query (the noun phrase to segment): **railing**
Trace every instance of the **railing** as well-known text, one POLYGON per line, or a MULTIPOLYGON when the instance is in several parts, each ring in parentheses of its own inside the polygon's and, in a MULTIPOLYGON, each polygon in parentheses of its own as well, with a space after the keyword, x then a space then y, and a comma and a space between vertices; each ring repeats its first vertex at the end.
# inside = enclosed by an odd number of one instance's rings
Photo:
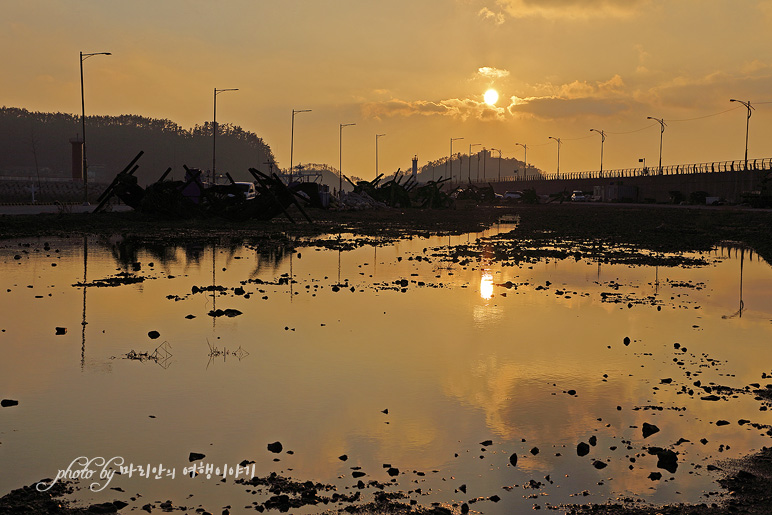
MULTIPOLYGON (((658 166, 652 167, 607 170, 601 171, 591 171, 545 174, 537 174, 531 173, 499 178, 483 179, 472 179, 471 183, 508 182, 554 180, 604 179, 640 177, 674 175, 733 172, 746 170, 745 161, 741 160, 664 166, 660 169, 658 166)), ((772 158, 748 160, 747 170, 760 171, 772 169, 772 158)))

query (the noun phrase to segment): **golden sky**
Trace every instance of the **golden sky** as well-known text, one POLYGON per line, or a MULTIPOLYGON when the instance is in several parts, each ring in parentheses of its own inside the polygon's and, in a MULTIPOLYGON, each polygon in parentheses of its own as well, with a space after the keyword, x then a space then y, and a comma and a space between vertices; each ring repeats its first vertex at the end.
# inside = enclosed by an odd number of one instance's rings
POLYGON ((375 175, 375 134, 387 134, 378 140, 379 170, 388 172, 409 167, 414 154, 421 164, 448 155, 452 137, 455 151, 469 152, 469 144, 500 149, 505 157, 523 158, 521 143, 528 145, 528 161, 549 172, 555 171, 557 144, 548 137, 561 138, 560 171, 598 170, 600 163, 600 135, 589 129, 606 131, 603 169, 638 167, 639 157, 655 166, 659 156, 659 125, 646 117, 664 118, 663 165, 743 159, 747 109, 729 98, 750 101, 756 108, 750 121, 749 158, 772 157, 772 102, 772 72, 772 0, 388 0, 133 0, 127 3, 109 0, 6 0, 0 25, 4 70, 0 77, 0 103, 37 111, 80 113, 79 52, 112 52, 112 56, 95 56, 84 62, 87 114, 135 114, 172 120, 187 128, 213 118, 213 88, 240 88, 217 96, 217 122, 237 124, 265 138, 283 168, 290 164, 291 109, 312 109, 295 117, 294 162, 340 163, 339 124, 356 123, 343 129, 342 172, 369 179, 375 175), (483 94, 492 87, 500 94, 496 105, 485 104, 483 94))

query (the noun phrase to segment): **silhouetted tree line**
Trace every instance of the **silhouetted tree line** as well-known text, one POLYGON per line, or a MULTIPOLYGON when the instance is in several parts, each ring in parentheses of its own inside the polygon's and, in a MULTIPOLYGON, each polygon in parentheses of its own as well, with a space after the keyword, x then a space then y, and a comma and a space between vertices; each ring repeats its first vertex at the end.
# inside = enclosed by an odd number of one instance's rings
MULTIPOLYGON (((182 179, 184 172, 183 165, 208 171, 212 166, 212 122, 186 129, 167 119, 157 119, 134 115, 115 116, 86 116, 87 153, 90 173, 96 175, 96 181, 108 182, 142 149, 145 153, 139 162, 140 168, 136 174, 141 184, 154 183, 169 166, 173 169, 171 178, 182 179)), ((7 175, 28 175, 34 177, 71 176, 71 140, 81 136, 81 120, 79 114, 31 112, 22 108, 1 107, 0 112, 0 171, 7 175)), ((231 124, 218 123, 216 164, 218 173, 228 172, 237 180, 252 180, 247 168, 254 167, 267 170, 266 162, 275 160, 270 148, 258 135, 231 124)))

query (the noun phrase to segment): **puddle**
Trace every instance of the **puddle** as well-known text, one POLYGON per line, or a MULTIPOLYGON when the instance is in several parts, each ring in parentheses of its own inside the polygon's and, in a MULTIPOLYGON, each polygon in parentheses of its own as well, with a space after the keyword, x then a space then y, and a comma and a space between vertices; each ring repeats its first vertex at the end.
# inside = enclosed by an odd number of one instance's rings
MULTIPOLYGON (((494 514, 560 505, 632 498, 654 503, 709 501, 708 493, 720 491, 708 466, 720 459, 744 456, 771 443, 769 401, 759 395, 772 380, 772 268, 748 249, 722 248, 709 253, 680 255, 674 268, 664 255, 651 266, 601 260, 561 249, 529 258, 504 260, 500 244, 513 225, 502 224, 485 233, 385 240, 341 234, 284 246, 245 242, 182 247, 146 246, 118 238, 11 240, 0 242, 0 349, 0 396, 20 403, 0 409, 0 494, 51 477, 80 457, 136 467, 89 490, 90 481, 80 479, 75 497, 83 504, 121 499, 135 508, 169 499, 174 505, 241 512, 270 498, 267 488, 237 483, 235 475, 280 476, 334 486, 337 494, 370 501, 377 492, 402 492, 421 506, 440 505, 494 514), (660 462, 656 449, 676 452, 676 469, 660 462), (195 479, 183 474, 192 465, 203 465, 195 479)), ((320 488, 328 503, 292 510, 313 513, 350 505, 320 488)))

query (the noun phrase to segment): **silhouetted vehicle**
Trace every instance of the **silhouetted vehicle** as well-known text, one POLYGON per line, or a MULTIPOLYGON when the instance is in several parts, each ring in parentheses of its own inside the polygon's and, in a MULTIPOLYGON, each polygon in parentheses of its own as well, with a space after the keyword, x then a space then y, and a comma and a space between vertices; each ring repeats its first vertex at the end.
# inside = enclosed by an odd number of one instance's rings
MULTIPOLYGON (((250 182, 236 182, 232 184, 238 189, 238 190, 242 192, 246 200, 250 200, 256 198, 256 189, 254 183, 250 182)), ((233 196, 232 194, 229 196, 233 196)))
POLYGON ((506 191, 502 197, 506 200, 513 200, 517 201, 522 199, 524 195, 522 191, 506 191))
POLYGON ((589 198, 582 191, 578 190, 574 190, 572 193, 571 197, 571 201, 574 202, 585 202, 589 200, 589 198))

